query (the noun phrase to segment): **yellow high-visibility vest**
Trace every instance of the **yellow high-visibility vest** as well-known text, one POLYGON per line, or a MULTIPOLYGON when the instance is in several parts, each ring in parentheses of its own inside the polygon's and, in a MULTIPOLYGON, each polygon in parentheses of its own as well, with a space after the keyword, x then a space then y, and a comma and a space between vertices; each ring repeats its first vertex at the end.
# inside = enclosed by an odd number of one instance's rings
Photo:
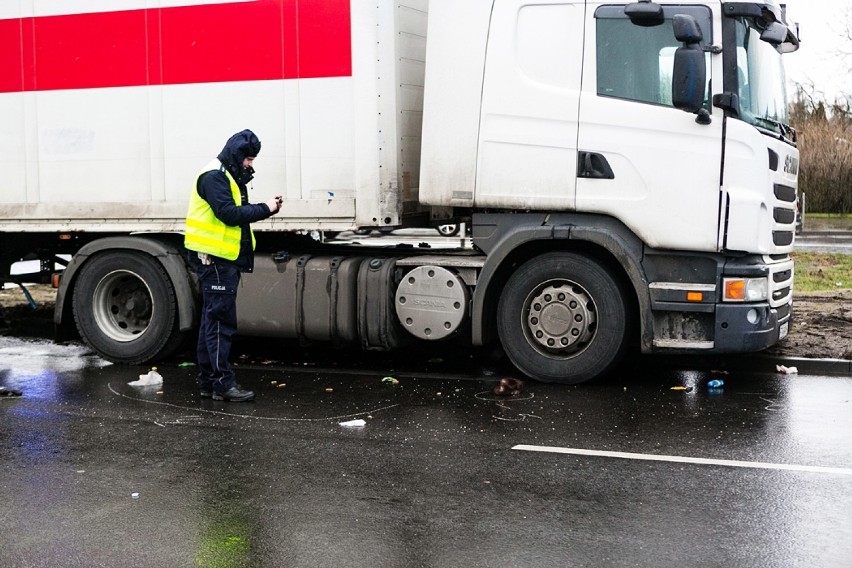
MULTIPOLYGON (((199 174, 190 196, 189 205, 186 219, 185 240, 184 244, 186 249, 209 254, 229 260, 236 260, 240 253, 241 230, 240 226, 231 226, 224 223, 216 217, 208 202, 199 195, 197 189, 199 179, 204 173, 222 168, 229 182, 235 204, 239 206, 243 204, 239 188, 232 175, 220 165, 219 159, 211 161, 199 174)), ((253 251, 256 243, 253 231, 249 228, 253 251)))

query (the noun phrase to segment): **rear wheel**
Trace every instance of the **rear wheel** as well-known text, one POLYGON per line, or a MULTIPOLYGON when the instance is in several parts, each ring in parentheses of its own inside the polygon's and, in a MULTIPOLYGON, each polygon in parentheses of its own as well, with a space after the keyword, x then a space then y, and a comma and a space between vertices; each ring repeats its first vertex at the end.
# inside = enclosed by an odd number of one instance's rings
POLYGON ((138 364, 164 358, 180 346, 182 337, 177 316, 177 303, 171 282, 163 267, 156 259, 142 253, 125 251, 104 253, 93 257, 84 264, 74 287, 73 306, 75 322, 82 338, 101 356, 111 361, 130 364, 138 364))
POLYGON ((577 253, 556 252, 542 255, 526 262, 508 280, 499 302, 498 331, 504 349, 515 366, 530 377, 543 381, 575 384, 593 379, 607 372, 621 359, 627 344, 627 311, 623 291, 617 280, 603 265, 577 253))

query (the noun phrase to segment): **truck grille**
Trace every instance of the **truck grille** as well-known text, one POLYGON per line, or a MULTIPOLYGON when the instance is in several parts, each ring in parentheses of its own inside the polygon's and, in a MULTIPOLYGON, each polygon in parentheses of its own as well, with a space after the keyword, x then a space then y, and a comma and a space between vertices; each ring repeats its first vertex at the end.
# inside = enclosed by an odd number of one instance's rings
POLYGON ((792 203, 796 202, 796 189, 792 187, 780 184, 774 184, 774 191, 776 198, 782 201, 792 203))
POLYGON ((777 200, 773 209, 773 216, 775 223, 774 230, 772 234, 773 240, 773 244, 777 247, 790 247, 793 242, 794 238, 796 207, 796 188, 781 184, 774 184, 774 195, 777 200))
MULTIPOLYGON (((772 308, 777 309, 787 306, 791 303, 794 279, 793 268, 793 260, 787 257, 780 261, 774 261, 768 256, 763 258, 769 266, 770 270, 770 304, 772 308)), ((789 318, 789 309, 785 309, 784 313, 789 318)), ((781 316, 781 310, 779 310, 779 316, 781 316)))

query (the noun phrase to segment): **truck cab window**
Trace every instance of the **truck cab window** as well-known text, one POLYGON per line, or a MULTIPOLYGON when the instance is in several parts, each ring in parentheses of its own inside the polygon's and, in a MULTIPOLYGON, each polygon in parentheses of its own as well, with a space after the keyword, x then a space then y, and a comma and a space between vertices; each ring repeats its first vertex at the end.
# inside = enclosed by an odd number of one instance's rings
MULTIPOLYGON (((675 50, 682 45, 674 36, 671 20, 675 14, 688 14, 696 18, 704 36, 704 44, 712 44, 711 11, 704 6, 664 6, 665 23, 652 27, 644 27, 633 24, 624 13, 624 6, 602 6, 596 10, 597 95, 671 107, 672 83, 672 69, 675 50)), ((707 77, 710 78, 710 57, 708 53, 707 58, 707 77)))
POLYGON ((759 19, 747 17, 741 17, 736 20, 738 98, 739 102, 739 118, 761 129, 785 136, 785 138, 792 139, 792 130, 789 126, 785 77, 781 54, 777 48, 760 39, 760 33, 763 27, 759 19))

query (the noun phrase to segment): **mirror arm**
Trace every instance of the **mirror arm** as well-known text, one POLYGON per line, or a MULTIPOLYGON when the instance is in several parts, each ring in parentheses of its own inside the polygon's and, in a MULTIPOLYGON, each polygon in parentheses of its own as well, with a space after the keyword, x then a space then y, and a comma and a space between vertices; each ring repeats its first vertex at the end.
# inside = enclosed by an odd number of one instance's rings
POLYGON ((737 94, 729 92, 718 94, 713 96, 713 105, 718 108, 731 113, 735 116, 739 116, 739 98, 737 94))

